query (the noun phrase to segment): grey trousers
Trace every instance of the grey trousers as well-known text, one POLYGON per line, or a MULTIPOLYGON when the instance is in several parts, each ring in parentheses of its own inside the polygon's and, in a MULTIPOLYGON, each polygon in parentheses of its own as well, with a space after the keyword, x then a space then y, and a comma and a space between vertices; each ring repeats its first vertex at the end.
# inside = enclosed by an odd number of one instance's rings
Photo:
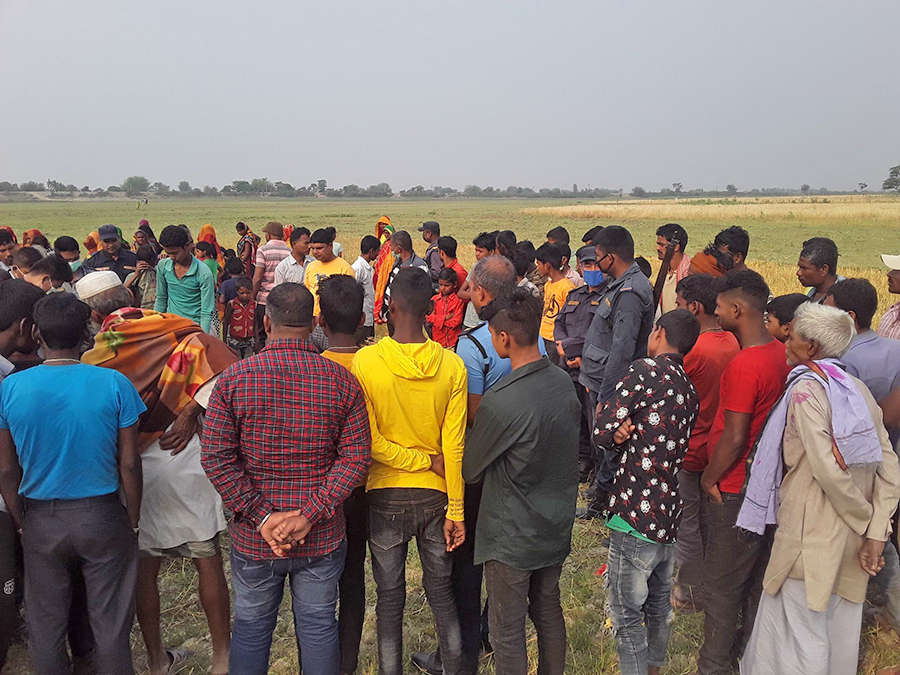
POLYGON ((41 501, 27 500, 22 532, 22 543, 26 570, 25 599, 28 610, 30 650, 36 672, 40 675, 68 675, 71 671, 66 642, 73 591, 73 569, 81 571, 86 589, 88 618, 95 640, 94 660, 98 671, 106 675, 133 675, 130 636, 135 610, 134 596, 136 581, 138 553, 137 536, 133 533, 117 494, 86 499, 41 501))
POLYGON ((678 474, 678 490, 683 502, 682 517, 678 527, 678 534, 675 547, 675 562, 678 569, 676 576, 676 584, 693 597, 699 599, 702 590, 704 559, 709 527, 709 514, 707 497, 700 484, 701 473, 682 469, 678 474))

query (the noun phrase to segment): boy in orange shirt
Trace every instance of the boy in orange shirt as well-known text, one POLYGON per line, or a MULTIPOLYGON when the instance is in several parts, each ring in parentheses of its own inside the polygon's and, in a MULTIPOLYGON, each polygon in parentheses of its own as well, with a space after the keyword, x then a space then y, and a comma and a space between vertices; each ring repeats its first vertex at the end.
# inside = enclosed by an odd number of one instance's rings
POLYGON ((463 304, 456 292, 458 283, 456 272, 450 268, 444 268, 438 276, 439 293, 432 297, 433 307, 431 312, 426 318, 433 339, 444 347, 451 349, 455 347, 462 329, 464 314, 463 304))

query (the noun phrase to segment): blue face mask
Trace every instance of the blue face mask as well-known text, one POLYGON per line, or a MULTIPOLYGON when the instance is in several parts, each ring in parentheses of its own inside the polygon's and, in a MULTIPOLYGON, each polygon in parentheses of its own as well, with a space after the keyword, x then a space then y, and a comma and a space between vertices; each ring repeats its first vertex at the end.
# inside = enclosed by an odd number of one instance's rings
POLYGON ((603 272, 600 270, 585 270, 583 273, 584 282, 590 287, 599 287, 603 282, 605 277, 603 272))
POLYGON ((69 262, 70 267, 73 272, 77 271, 81 266, 82 264, 82 263, 81 259, 69 262))

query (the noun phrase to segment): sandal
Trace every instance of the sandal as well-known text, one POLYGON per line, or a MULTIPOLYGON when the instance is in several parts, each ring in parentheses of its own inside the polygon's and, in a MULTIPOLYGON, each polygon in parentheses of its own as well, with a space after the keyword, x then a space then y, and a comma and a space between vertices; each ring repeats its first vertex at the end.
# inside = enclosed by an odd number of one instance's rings
POLYGON ((171 662, 167 671, 166 670, 166 675, 175 675, 184 665, 190 655, 190 652, 184 649, 171 649, 165 651, 166 656, 171 659, 171 662))

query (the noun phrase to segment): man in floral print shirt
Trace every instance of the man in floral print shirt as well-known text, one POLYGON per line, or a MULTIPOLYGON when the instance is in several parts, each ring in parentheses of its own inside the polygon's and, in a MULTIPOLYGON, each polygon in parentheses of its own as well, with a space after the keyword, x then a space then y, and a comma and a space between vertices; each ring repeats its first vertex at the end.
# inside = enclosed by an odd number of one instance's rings
POLYGON ((699 397, 683 367, 683 358, 695 344, 700 332, 698 320, 687 310, 673 310, 659 319, 648 341, 648 358, 634 361, 616 387, 616 392, 599 413, 595 422, 594 441, 600 452, 613 453, 619 456, 614 486, 609 498, 609 600, 621 671, 625 675, 655 675, 663 664, 670 631, 670 595, 675 555, 674 544, 681 506, 676 475, 688 448, 689 439, 699 411, 699 397))

